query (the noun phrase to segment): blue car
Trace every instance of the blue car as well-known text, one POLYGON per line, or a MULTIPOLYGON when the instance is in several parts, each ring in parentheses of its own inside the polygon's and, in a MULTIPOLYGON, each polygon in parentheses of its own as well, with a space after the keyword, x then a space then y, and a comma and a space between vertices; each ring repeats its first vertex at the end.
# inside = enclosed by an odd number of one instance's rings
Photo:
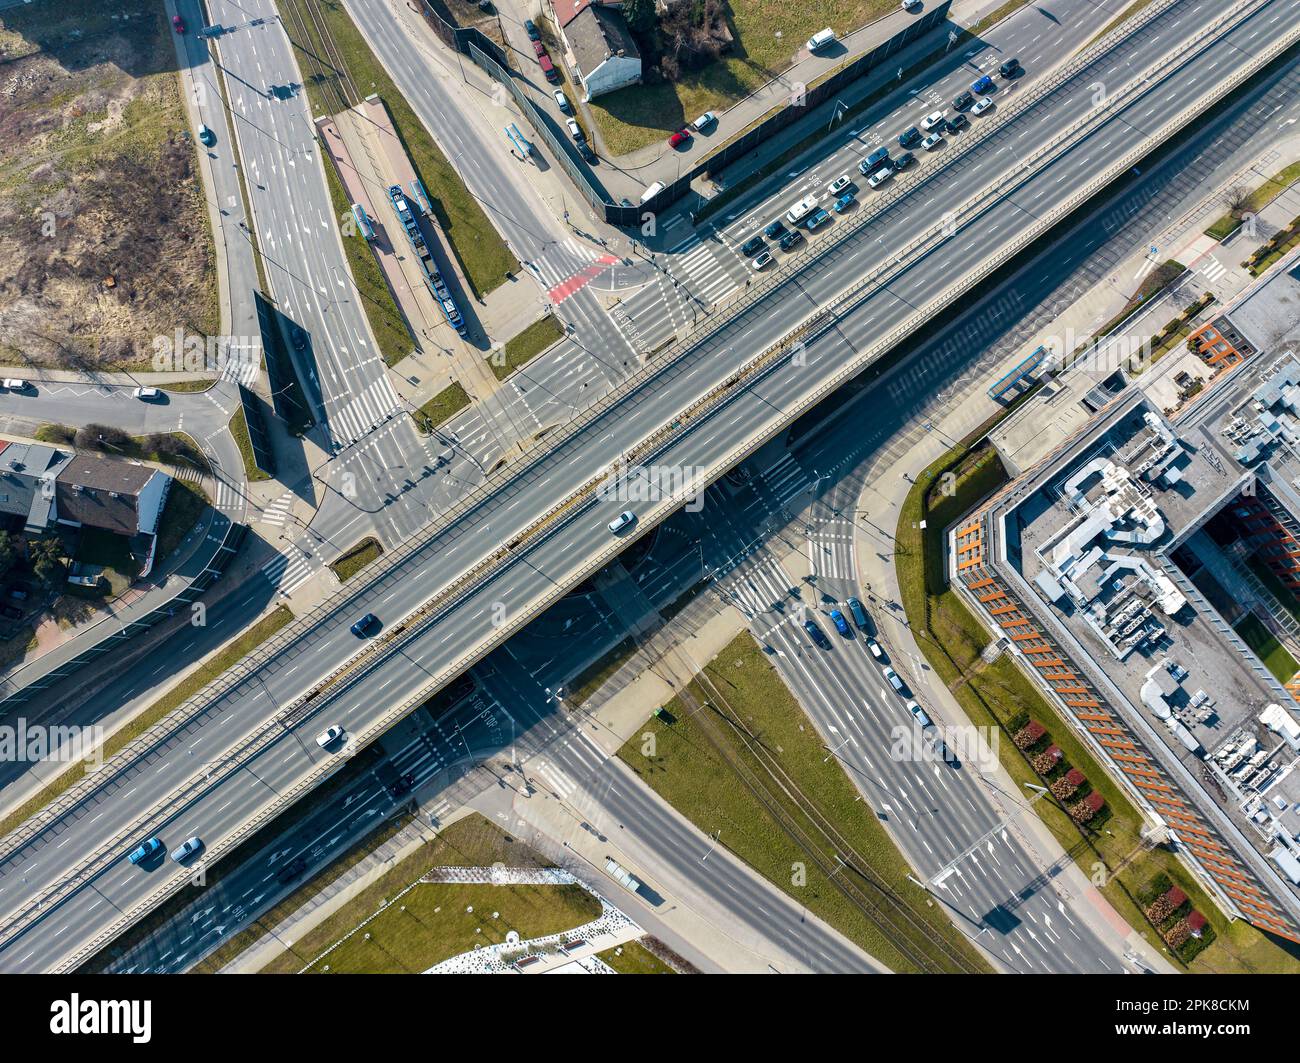
POLYGON ((846 192, 837 199, 834 205, 834 209, 836 213, 842 213, 855 202, 855 193, 851 192, 846 192))
POLYGON ((830 215, 825 209, 819 208, 808 218, 805 224, 810 233, 830 221, 830 215))
POLYGON ((786 233, 785 225, 779 220, 775 220, 767 225, 764 229, 765 235, 770 239, 778 239, 786 233))
POLYGON ((846 619, 841 611, 833 608, 830 612, 830 616, 839 634, 845 637, 851 637, 851 631, 846 619))
POLYGON ((138 865, 148 860, 163 849, 163 844, 157 836, 150 838, 128 854, 128 861, 134 865, 138 865))
POLYGON ((368 613, 352 625, 351 630, 354 635, 359 638, 366 638, 378 632, 382 625, 377 616, 372 613, 368 613))
POLYGON ((982 76, 971 85, 971 91, 978 94, 988 93, 993 89, 994 83, 992 77, 986 76, 982 76))
POLYGON ((869 623, 866 612, 859 599, 855 597, 849 597, 846 603, 855 622, 862 630, 867 631, 869 623))
POLYGON ((813 620, 809 619, 804 622, 804 628, 816 645, 824 649, 830 649, 830 643, 823 631, 813 620))

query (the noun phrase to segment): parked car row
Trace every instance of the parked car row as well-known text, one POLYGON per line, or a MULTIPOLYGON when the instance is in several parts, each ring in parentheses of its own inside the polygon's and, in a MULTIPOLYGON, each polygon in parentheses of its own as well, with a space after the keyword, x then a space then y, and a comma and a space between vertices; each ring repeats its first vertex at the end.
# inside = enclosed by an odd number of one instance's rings
MULTIPOLYGON (((915 164, 916 157, 910 149, 920 148, 928 152, 937 150, 949 135, 957 134, 970 127, 969 115, 980 116, 992 110, 996 104, 989 94, 996 91, 996 84, 992 76, 982 75, 952 101, 953 115, 949 118, 946 109, 934 110, 897 136, 897 142, 904 150, 898 157, 892 157, 888 145, 877 148, 859 162, 858 169, 871 189, 878 189, 899 172, 915 164)), ((811 232, 831 221, 829 212, 819 206, 819 197, 814 194, 806 197, 787 211, 785 220, 792 226, 802 225, 811 232)), ((835 213, 843 213, 856 203, 856 189, 847 173, 827 184, 825 192, 835 213)), ((764 268, 773 260, 771 252, 765 249, 762 236, 755 236, 742 245, 740 251, 755 271, 764 268)), ((785 223, 777 219, 762 230, 768 239, 781 239, 780 248, 786 252, 801 240, 796 229, 790 230, 795 234, 787 243, 785 223)), ((999 76, 1010 81, 1025 73, 1018 60, 1013 57, 999 65, 999 76)), ((808 43, 810 50, 816 50, 811 39, 808 43)), ((825 43, 835 40, 833 34, 825 43)))

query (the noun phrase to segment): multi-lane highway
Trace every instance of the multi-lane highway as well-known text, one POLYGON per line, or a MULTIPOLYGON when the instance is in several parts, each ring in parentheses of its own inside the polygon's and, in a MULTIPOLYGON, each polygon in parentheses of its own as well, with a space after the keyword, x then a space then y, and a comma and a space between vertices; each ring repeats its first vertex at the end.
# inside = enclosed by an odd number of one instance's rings
MULTIPOLYGON (((1210 20, 1217 4, 1178 3, 1120 46, 896 203, 873 225, 816 262, 698 348, 532 464, 526 483, 518 478, 364 590, 356 605, 329 609, 255 676, 236 686, 185 729, 130 766, 107 776, 77 807, 7 853, 0 875, 0 903, 9 915, 25 911, 22 933, 8 935, 2 956, 16 970, 50 965, 72 945, 65 930, 102 925, 156 890, 156 883, 116 858, 93 860, 73 883, 93 883, 35 911, 29 901, 64 882, 118 825, 146 815, 170 835, 196 832, 222 838, 247 822, 322 756, 308 737, 322 722, 341 722, 360 732, 378 715, 377 701, 393 704, 436 677, 446 662, 469 658, 502 633, 502 606, 516 617, 555 596, 610 545, 603 524, 615 502, 582 509, 517 555, 488 583, 467 594, 424 633, 329 701, 329 710, 265 746, 250 770, 214 774, 199 797, 159 820, 148 814, 153 805, 310 684, 312 678, 349 651, 347 623, 366 608, 394 620, 528 523, 553 499, 597 472, 612 454, 653 431, 787 328, 791 319, 821 303, 940 214, 960 192, 987 187, 1031 144, 1048 139, 1091 98, 1087 85, 1099 78, 1118 84, 1159 60, 1170 43, 1210 20), (413 572, 446 573, 413 580, 413 572)), ((808 345, 804 358, 781 364, 725 403, 717 414, 676 432, 655 460, 676 465, 710 464, 735 450, 738 424, 747 432, 788 419, 792 397, 828 375, 988 256, 990 248, 1070 196, 1075 185, 1144 141, 1168 118, 1169 100, 1190 103, 1231 53, 1236 66, 1295 26, 1300 14, 1291 6, 1273 2, 1165 79, 1151 80, 1146 97, 1122 108, 1117 118, 955 231, 917 266, 911 265, 808 345)))
MULTIPOLYGON (((752 480, 752 487, 721 509, 728 522, 785 529, 782 534, 808 553, 817 589, 839 600, 851 592, 867 598, 857 583, 851 542, 853 518, 877 524, 887 540, 891 518, 872 512, 855 515, 854 492, 865 469, 883 466, 894 476, 894 459, 906 442, 880 449, 884 440, 905 440, 985 381, 992 366, 1008 357, 1080 291, 1105 281, 1132 247, 1146 247, 1171 222, 1258 157, 1258 145, 1293 122, 1300 109, 1295 89, 1300 72, 1277 73, 1156 166, 1145 166, 1127 190, 1059 240, 1048 273, 1028 269, 985 298, 998 312, 981 303, 911 357, 906 372, 861 396, 829 431, 802 435, 794 453, 752 480), (788 528, 787 521, 807 506, 807 515, 788 528)), ((591 745, 558 739, 550 694, 600 648, 623 638, 629 618, 615 614, 593 591, 566 597, 476 670, 499 696, 483 692, 494 716, 519 720, 520 759, 534 783, 582 807, 581 817, 609 833, 621 822, 656 853, 652 867, 674 874, 673 853, 632 819, 617 817, 601 804, 605 766, 591 745)), ((660 609, 708 566, 725 567, 736 555, 724 545, 701 541, 714 519, 712 505, 705 514, 680 512, 662 527, 652 550, 631 569, 636 585, 660 609)), ((207 944, 240 929, 234 914, 244 905, 251 918, 266 870, 259 863, 181 918, 174 931, 156 935, 124 965, 144 969, 178 969, 207 944), (190 916, 205 920, 196 935, 190 916)), ((809 651, 795 642, 789 662, 777 657, 810 711, 844 678, 807 690, 796 665, 809 651)), ((855 721, 877 743, 884 740, 874 727, 897 722, 888 697, 855 721)), ((723 604, 737 604, 756 616, 768 602, 729 582, 723 604)), ((942 833, 930 852, 909 853, 922 869, 937 864, 947 835, 942 833)), ((859 675, 861 661, 838 655, 810 659, 859 675)), ((707 595, 688 610, 706 613, 720 603, 707 595)), ((1012 926, 1011 937, 1032 943, 1024 926, 1012 926)), ((293 835, 276 840, 275 851, 293 849, 293 835)), ((1024 963, 1032 969, 1036 950, 1025 946, 1024 963)), ((843 725, 818 709, 824 727, 843 725)), ((436 801, 457 800, 456 790, 445 790, 436 801)), ((334 829, 347 822, 342 813, 328 820, 334 829)), ((949 812, 946 801, 935 817, 944 823, 949 812)), ((907 815, 906 801, 898 799, 897 816, 907 815)), ((471 732, 469 744, 477 753, 482 747, 471 732)), ((1058 911, 1053 926, 1068 925, 1058 911)))

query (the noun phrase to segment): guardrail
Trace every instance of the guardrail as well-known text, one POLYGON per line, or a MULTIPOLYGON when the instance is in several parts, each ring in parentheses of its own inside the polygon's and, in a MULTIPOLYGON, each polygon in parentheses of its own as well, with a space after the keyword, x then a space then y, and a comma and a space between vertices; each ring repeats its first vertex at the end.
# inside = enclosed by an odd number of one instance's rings
MULTIPOLYGON (((1248 66, 1242 66, 1229 78, 1215 85, 1209 95, 1199 100, 1196 109, 1187 108, 1164 125, 1160 131, 1075 193, 1068 201, 1046 215, 1033 226, 1021 231, 998 255, 992 256, 965 277, 955 282, 942 293, 812 391, 796 399, 794 405, 778 413, 774 418, 714 464, 710 482, 805 410, 810 408, 893 346, 899 338, 912 330, 917 324, 960 295, 1030 242, 1141 156, 1150 151, 1152 146, 1186 123, 1205 106, 1211 105, 1292 43, 1298 34, 1292 33, 1288 37, 1275 39, 1266 53, 1248 66)), ((634 454, 641 461, 645 451, 655 451, 681 437, 673 432, 688 422, 697 423, 739 393, 737 386, 747 377, 758 379, 777 365, 776 354, 788 348, 788 334, 754 359, 749 365, 735 372, 690 408, 637 445, 634 454)), ((496 631, 491 639, 449 666, 440 677, 426 685, 421 691, 387 713, 358 736, 356 748, 360 748, 425 699, 432 690, 488 652, 543 609, 549 602, 541 601, 496 631)), ((269 803, 234 836, 217 844, 210 852, 210 857, 215 858, 257 826, 278 813, 299 796, 316 785, 338 765, 332 762, 302 780, 283 795, 269 803)), ((224 775, 236 769, 253 754, 273 728, 267 727, 215 762, 224 775)), ((66 892, 62 884, 60 888, 7 920, 0 928, 0 933, 7 937, 35 914, 66 892)), ((144 824, 157 817, 159 808, 172 806, 195 783, 191 780, 148 814, 120 833, 119 838, 130 837, 139 832, 144 824)), ((440 592, 436 599, 412 613, 440 614, 457 603, 443 597, 452 587, 466 588, 468 575, 464 575, 440 592)), ((815 314, 812 321, 797 326, 802 338, 810 338, 834 322, 834 314, 824 308, 815 314)), ((533 528, 545 527, 555 515, 573 506, 578 496, 577 492, 560 503, 513 541, 512 546, 521 543, 531 536, 533 528)), ((105 846, 66 881, 68 886, 74 886, 92 872, 110 847, 105 846)), ((583 570, 591 571, 619 552, 627 544, 614 542, 598 555, 583 562, 583 570)), ((644 522, 645 529, 678 506, 682 499, 668 499, 653 509, 644 522)), ((158 894, 141 903, 136 909, 153 904, 168 892, 180 887, 187 878, 181 874, 175 881, 160 885, 158 894)), ((91 948, 115 935, 129 919, 124 916, 86 947, 91 948)), ((1248 0, 1236 6, 1236 14, 1241 15, 1262 6, 1270 0, 1248 0)), ((841 305, 850 299, 864 296, 862 286, 858 285, 835 301, 841 305)), ((428 545, 427 540, 402 551, 406 556, 428 545)), ((1205 35, 1199 35, 1188 47, 1198 47, 1205 35)), ((505 548, 511 563, 519 557, 509 548, 505 548)), ((558 526, 547 528, 546 534, 551 534, 564 524, 562 520, 558 526)), ((210 768, 204 772, 205 782, 215 772, 210 768)), ((421 628, 432 622, 436 615, 420 623, 421 628)), ((580 508, 566 515, 565 521, 580 512, 580 508)), ((1227 16, 1215 22, 1222 28, 1227 16)), ((407 622, 405 617, 399 626, 404 628, 407 622)), ((580 490, 590 491, 590 483, 580 490)), ((80 962, 75 956, 68 963, 80 962)), ((1021 183, 1029 175, 1021 174, 1021 183)), ((230 683, 220 685, 228 690, 230 683)), ((77 957, 88 953, 83 949, 77 957)), ((603 479, 604 472, 595 479, 603 479)), ((482 563, 474 571, 481 571, 482 563)), ((318 618, 309 627, 319 622, 318 618)))

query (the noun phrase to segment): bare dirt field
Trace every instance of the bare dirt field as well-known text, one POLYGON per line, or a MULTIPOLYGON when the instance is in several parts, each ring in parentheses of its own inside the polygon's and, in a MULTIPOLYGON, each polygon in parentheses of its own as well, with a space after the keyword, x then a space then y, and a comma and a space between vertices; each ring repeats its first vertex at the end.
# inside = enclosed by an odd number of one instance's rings
POLYGON ((178 328, 205 334, 216 331, 218 316, 214 252, 192 138, 185 117, 170 24, 160 0, 41 0, 0 11, 0 364, 88 369, 149 368, 154 335, 170 335, 178 328))

